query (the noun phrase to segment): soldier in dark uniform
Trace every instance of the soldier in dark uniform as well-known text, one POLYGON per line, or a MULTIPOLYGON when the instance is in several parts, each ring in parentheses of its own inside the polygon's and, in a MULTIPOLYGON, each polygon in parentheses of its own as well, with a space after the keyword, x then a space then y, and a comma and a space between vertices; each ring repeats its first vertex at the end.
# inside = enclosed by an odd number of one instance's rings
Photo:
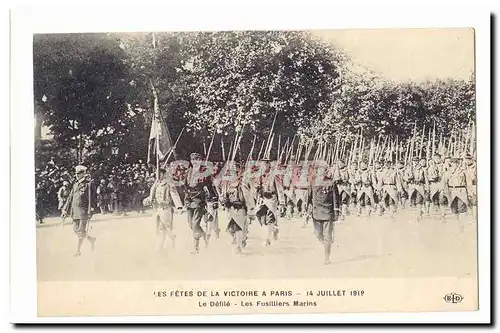
POLYGON ((469 202, 471 207, 472 214, 475 222, 477 218, 477 170, 476 165, 474 160, 473 160, 471 155, 467 154, 465 159, 467 183, 468 189, 467 188, 469 202))
POLYGON ((222 182, 222 186, 221 190, 223 203, 228 215, 228 223, 227 230, 231 236, 235 239, 237 245, 236 249, 239 254, 246 245, 246 243, 248 228, 248 223, 247 214, 253 214, 255 205, 249 184, 243 180, 243 176, 244 170, 241 169, 239 165, 235 165, 238 175, 236 179, 233 179, 222 182))
POLYGON ((337 184, 337 186, 340 196, 341 204, 342 204, 341 208, 341 212, 340 219, 345 221, 346 216, 350 214, 348 210, 352 193, 351 186, 352 179, 350 178, 351 174, 344 161, 339 159, 335 174, 334 179, 337 184))
POLYGON ((324 246, 324 262, 327 266, 330 262, 331 247, 334 241, 334 225, 339 217, 341 202, 338 187, 334 182, 331 171, 327 171, 324 176, 324 180, 321 184, 316 181, 311 182, 309 188, 308 203, 312 205, 312 216, 315 232, 318 239, 324 246))
POLYGON ((439 207, 441 211, 441 215, 443 215, 445 206, 442 194, 443 186, 442 177, 443 179, 443 164, 440 155, 436 153, 433 157, 429 162, 426 170, 429 183, 429 190, 428 197, 426 203, 426 213, 429 217, 430 213, 430 206, 432 202, 435 210, 439 207))
POLYGON ((380 178, 379 179, 379 186, 382 190, 382 194, 381 201, 384 206, 384 210, 389 210, 389 207, 392 207, 392 211, 393 217, 396 212, 398 201, 399 195, 397 194, 401 192, 401 183, 399 178, 398 173, 392 166, 392 161, 387 158, 386 163, 380 178))
POLYGON ((63 209, 62 218, 64 219, 68 214, 73 220, 73 229, 78 238, 77 248, 75 256, 81 256, 81 247, 85 239, 89 240, 93 251, 96 242, 96 238, 88 235, 87 230, 88 224, 92 214, 91 207, 91 185, 86 176, 87 168, 80 165, 75 167, 76 176, 76 180, 70 193, 67 201, 63 209))
MULTIPOLYGON (((470 205, 468 191, 469 186, 466 181, 470 180, 461 164, 460 158, 452 158, 450 167, 445 174, 443 179, 444 187, 444 192, 447 193, 447 197, 449 200, 449 207, 451 211, 456 217, 457 221, 461 221, 459 217, 461 213, 466 213, 470 205)), ((460 224, 461 229, 464 227, 460 224)), ((443 215, 443 220, 446 218, 443 215)))
POLYGON ((276 175, 271 168, 270 159, 265 158, 261 160, 265 163, 266 169, 265 174, 260 177, 260 179, 257 190, 258 194, 256 217, 257 217, 261 225, 266 226, 268 231, 265 246, 271 246, 271 239, 277 240, 279 232, 279 209, 285 206, 285 199, 282 181, 276 175))
POLYGON ((354 177, 354 183, 358 186, 357 195, 357 201, 358 207, 357 216, 361 216, 363 206, 367 211, 367 217, 370 218, 371 214, 374 204, 374 195, 373 186, 374 178, 372 172, 368 168, 367 162, 363 161, 360 166, 360 168, 354 177))
POLYGON ((207 209, 207 201, 218 202, 217 194, 212 183, 212 177, 203 177, 201 176, 206 169, 202 162, 202 156, 196 152, 190 155, 191 165, 187 171, 185 200, 186 210, 189 225, 193 233, 193 243, 194 247, 192 253, 193 254, 199 253, 199 242, 202 237, 204 239, 206 246, 208 246, 207 227, 204 222, 203 219, 207 209), (207 196, 206 191, 211 195, 207 196))

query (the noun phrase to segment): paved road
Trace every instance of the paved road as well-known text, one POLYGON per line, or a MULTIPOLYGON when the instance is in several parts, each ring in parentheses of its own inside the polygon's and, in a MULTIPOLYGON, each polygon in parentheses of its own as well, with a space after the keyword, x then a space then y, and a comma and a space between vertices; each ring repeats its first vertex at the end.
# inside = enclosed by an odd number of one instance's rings
MULTIPOLYGON (((264 242, 266 230, 255 223, 250 226, 248 245, 242 255, 236 254, 229 235, 222 232, 220 239, 214 239, 208 248, 201 248, 201 253, 194 257, 189 254, 192 242, 185 215, 176 215, 173 223, 178 237, 176 247, 159 254, 156 250, 158 239, 155 232, 155 226, 150 216, 135 215, 124 218, 113 218, 99 217, 92 225, 92 234, 98 237, 95 251, 91 252, 87 242, 84 247, 82 257, 73 257, 76 241, 70 224, 62 227, 56 226, 37 228, 37 260, 39 281, 157 280, 180 279, 299 278, 334 277, 341 278, 459 276, 474 276, 476 269, 476 224, 469 226, 464 222, 465 230, 461 231, 457 222, 451 217, 447 223, 441 223, 437 216, 428 217, 417 224, 414 220, 414 212, 406 210, 393 219, 388 216, 374 216, 371 220, 350 216, 342 223, 337 225, 331 265, 323 266, 323 247, 314 237, 312 225, 302 228, 302 219, 282 220, 280 239, 266 249, 264 242)), ((226 215, 221 211, 222 226, 226 215)))

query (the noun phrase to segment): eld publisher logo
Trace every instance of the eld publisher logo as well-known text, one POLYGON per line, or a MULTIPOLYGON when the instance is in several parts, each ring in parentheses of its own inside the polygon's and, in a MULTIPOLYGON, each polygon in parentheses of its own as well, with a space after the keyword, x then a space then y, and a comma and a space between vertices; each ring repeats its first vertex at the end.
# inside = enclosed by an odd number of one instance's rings
POLYGON ((462 301, 464 298, 462 295, 454 293, 449 294, 445 295, 443 299, 446 301, 444 302, 456 304, 462 302, 462 301))

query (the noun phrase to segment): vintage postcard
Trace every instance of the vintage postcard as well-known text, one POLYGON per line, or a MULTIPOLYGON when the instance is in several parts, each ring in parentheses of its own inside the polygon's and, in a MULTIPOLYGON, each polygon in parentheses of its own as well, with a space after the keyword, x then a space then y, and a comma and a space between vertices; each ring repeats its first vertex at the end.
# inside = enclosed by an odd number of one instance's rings
POLYGON ((32 116, 36 128, 32 140, 34 183, 24 191, 32 193, 32 219, 24 228, 33 228, 36 247, 36 317, 264 315, 368 313, 469 312, 479 311, 478 224, 490 222, 477 217, 485 196, 478 193, 479 128, 478 120, 476 57, 476 30, 471 26, 445 28, 341 29, 243 29, 32 32, 32 73, 32 116))

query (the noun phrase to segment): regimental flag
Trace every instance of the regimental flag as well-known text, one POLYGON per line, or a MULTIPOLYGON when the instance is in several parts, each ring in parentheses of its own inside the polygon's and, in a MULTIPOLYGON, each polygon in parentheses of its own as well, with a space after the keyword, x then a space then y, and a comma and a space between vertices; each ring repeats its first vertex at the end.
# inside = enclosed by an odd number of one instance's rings
POLYGON ((167 156, 172 146, 171 136, 165 123, 164 117, 159 109, 158 104, 158 100, 155 91, 154 94, 154 113, 152 121, 149 139, 148 156, 148 163, 154 165, 163 161, 167 156))

